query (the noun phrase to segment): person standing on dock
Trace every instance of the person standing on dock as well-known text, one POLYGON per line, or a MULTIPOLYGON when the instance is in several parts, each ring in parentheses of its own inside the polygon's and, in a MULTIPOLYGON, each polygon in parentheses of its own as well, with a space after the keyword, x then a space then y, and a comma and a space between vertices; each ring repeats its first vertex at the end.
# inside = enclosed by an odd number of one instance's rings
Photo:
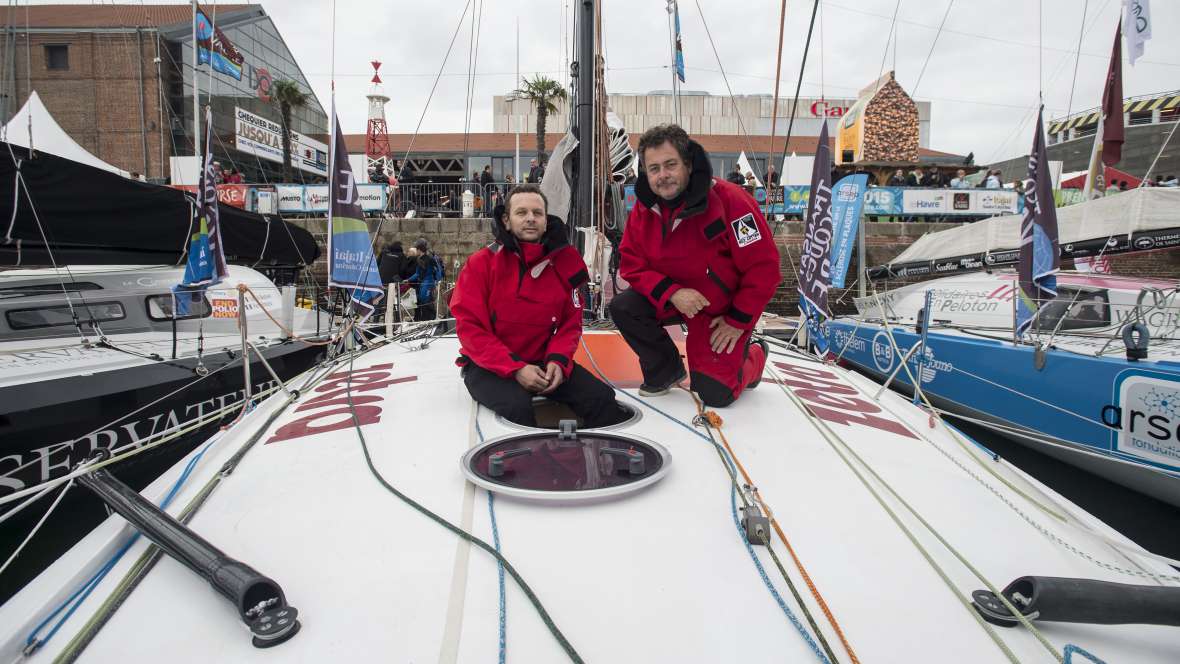
POLYGON ((620 248, 620 275, 632 286, 611 300, 610 311, 618 330, 638 356, 644 382, 639 394, 650 397, 666 393, 687 376, 679 352, 663 326, 682 321, 688 326, 686 349, 692 388, 709 407, 723 407, 735 401, 744 390, 758 385, 767 357, 765 345, 750 343, 753 328, 781 281, 779 253, 758 204, 741 187, 713 176, 708 153, 679 126, 672 124, 653 127, 641 136, 638 148, 643 164, 635 188, 638 201, 630 213, 620 248))
POLYGON ((579 252, 568 244, 566 227, 559 218, 547 215, 547 199, 536 184, 519 184, 507 194, 506 204, 493 210, 495 242, 472 255, 459 275, 450 305, 461 347, 456 364, 461 367, 464 382, 473 399, 509 420, 532 428, 537 425, 532 399, 539 394, 571 407, 586 428, 616 425, 628 415, 617 403, 613 389, 573 360, 582 335, 582 311, 577 290, 588 281, 588 272, 579 252))

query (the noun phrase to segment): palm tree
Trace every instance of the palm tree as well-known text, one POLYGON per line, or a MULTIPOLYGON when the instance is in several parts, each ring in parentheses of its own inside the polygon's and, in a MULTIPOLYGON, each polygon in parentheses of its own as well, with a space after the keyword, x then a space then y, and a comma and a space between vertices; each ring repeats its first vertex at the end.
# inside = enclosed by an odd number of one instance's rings
POLYGON ((538 163, 545 163, 545 137, 547 116, 558 111, 557 107, 553 102, 557 100, 564 100, 568 97, 566 90, 556 81, 538 74, 531 80, 526 78, 522 80, 522 87, 513 91, 508 97, 508 101, 515 101, 519 99, 527 100, 536 106, 537 112, 536 134, 537 138, 537 157, 538 163))
POLYGON ((282 144, 284 171, 284 181, 291 182, 291 142, 290 129, 292 110, 305 106, 310 98, 310 94, 303 92, 298 83, 292 80, 284 79, 274 82, 270 90, 273 101, 279 105, 280 112, 283 129, 282 144))

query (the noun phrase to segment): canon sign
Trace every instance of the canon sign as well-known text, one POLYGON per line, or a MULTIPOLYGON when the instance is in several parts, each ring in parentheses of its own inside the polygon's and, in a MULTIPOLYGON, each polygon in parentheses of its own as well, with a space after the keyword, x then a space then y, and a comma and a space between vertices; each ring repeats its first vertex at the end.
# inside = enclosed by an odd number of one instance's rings
POLYGON ((843 116, 848 110, 848 106, 837 105, 830 103, 825 100, 820 100, 811 104, 810 108, 810 112, 813 117, 822 118, 838 118, 843 116))

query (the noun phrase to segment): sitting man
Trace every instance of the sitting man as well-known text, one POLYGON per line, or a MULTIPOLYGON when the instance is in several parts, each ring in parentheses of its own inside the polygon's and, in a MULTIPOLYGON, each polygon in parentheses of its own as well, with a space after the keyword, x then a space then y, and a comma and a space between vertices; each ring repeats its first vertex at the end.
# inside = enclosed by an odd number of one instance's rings
POLYGON ((692 388, 709 407, 725 407, 759 382, 767 358, 765 343, 750 345, 752 329, 781 281, 779 254, 768 225, 755 201, 738 185, 713 177, 708 154, 677 125, 661 125, 644 132, 638 145, 642 166, 635 188, 638 203, 632 209, 621 241, 619 274, 632 286, 612 299, 609 310, 620 333, 638 356, 644 381, 639 394, 650 397, 663 394, 686 377, 677 347, 664 329, 664 325, 682 321, 688 324, 686 348, 692 388))
POLYGON ((568 405, 582 420, 585 428, 615 425, 627 417, 616 401, 613 389, 572 360, 582 335, 582 312, 576 290, 588 281, 586 266, 577 251, 568 245, 566 226, 557 218, 547 216, 547 201, 537 184, 521 184, 509 193, 505 205, 494 209, 494 243, 472 255, 461 272, 450 304, 461 346, 459 360, 465 384, 474 399, 509 420, 527 426, 537 426, 531 398, 538 394, 568 405))

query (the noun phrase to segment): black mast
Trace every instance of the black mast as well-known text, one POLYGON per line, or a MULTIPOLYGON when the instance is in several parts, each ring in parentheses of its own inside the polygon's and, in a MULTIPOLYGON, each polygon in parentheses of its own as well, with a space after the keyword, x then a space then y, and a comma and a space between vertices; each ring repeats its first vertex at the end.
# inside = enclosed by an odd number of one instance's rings
POLYGON ((593 170, 595 57, 594 31, 595 25, 594 0, 581 0, 577 20, 578 29, 576 39, 577 59, 572 68, 576 83, 575 98, 576 104, 575 123, 573 133, 579 140, 573 203, 571 207, 571 231, 575 233, 574 241, 579 251, 584 251, 584 235, 574 232, 574 227, 586 227, 592 225, 591 212, 594 188, 593 170))

